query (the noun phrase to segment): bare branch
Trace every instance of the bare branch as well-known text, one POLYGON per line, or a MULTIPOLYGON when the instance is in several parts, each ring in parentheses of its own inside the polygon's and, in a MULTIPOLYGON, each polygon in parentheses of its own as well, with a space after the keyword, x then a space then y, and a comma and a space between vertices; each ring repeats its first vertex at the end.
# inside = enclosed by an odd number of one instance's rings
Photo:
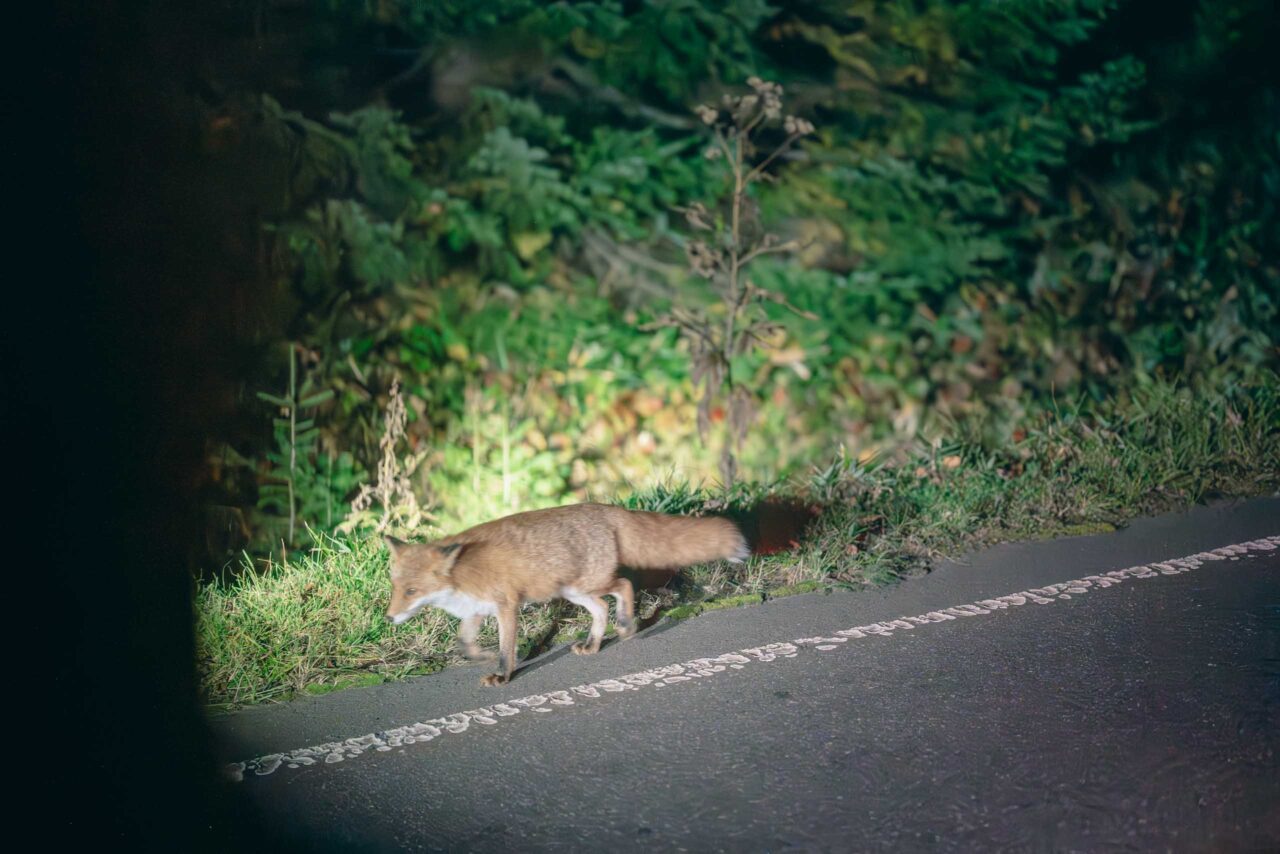
POLYGON ((790 303, 784 295, 762 288, 755 288, 760 297, 780 305, 792 313, 800 317, 811 320, 818 320, 817 314, 799 308, 790 303))
POLYGON ((642 331, 654 331, 664 328, 675 328, 698 338, 702 340, 708 348, 713 350, 718 346, 714 338, 707 330, 707 325, 705 321, 695 316, 681 313, 676 309, 669 314, 649 323, 643 324, 638 328, 642 331))
POLYGON ((717 129, 714 136, 715 142, 728 162, 732 163, 734 158, 732 153, 729 148, 727 139, 721 131, 717 129))
POLYGON ((685 117, 672 114, 626 96, 614 86, 601 84, 592 72, 577 63, 564 59, 558 59, 551 68, 559 71, 581 89, 589 92, 591 99, 611 105, 626 115, 640 117, 666 127, 683 130, 687 130, 696 126, 695 122, 685 117))
POLYGON ((800 241, 793 239, 783 243, 770 245, 763 245, 757 246, 740 259, 740 265, 744 266, 757 257, 768 254, 783 253, 791 252, 801 248, 800 241))
POLYGON ((770 164, 787 150, 788 150, 795 141, 801 138, 802 134, 797 133, 793 133, 786 138, 783 143, 761 162, 754 167, 747 175, 747 182, 755 180, 758 175, 762 173, 770 164))

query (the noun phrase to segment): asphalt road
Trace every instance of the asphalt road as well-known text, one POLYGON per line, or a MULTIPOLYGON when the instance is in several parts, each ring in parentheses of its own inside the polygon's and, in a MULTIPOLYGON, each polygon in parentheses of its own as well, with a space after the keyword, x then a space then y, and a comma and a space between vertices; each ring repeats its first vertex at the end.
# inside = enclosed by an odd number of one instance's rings
POLYGON ((482 666, 243 712, 213 722, 232 770, 257 810, 292 841, 316 848, 354 850, 991 850, 1280 850, 1280 499, 1270 498, 1141 521, 1116 534, 998 547, 886 591, 794 597, 654 628, 588 659, 553 650, 497 691, 477 686, 482 666))

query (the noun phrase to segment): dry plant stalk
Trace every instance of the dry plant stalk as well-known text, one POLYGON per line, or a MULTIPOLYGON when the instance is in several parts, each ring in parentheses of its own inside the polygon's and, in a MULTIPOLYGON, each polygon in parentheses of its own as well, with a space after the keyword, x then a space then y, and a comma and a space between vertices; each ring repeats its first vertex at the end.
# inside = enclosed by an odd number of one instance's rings
POLYGON ((414 530, 428 518, 425 510, 419 506, 410 478, 427 455, 426 451, 408 455, 403 461, 396 455, 396 447, 406 436, 407 412, 397 379, 393 381, 387 408, 384 418, 385 430, 379 442, 381 456, 377 469, 377 481, 373 484, 363 484, 351 505, 351 512, 338 527, 339 532, 350 533, 355 529, 372 526, 376 533, 382 534, 392 530, 414 530), (373 508, 375 502, 381 506, 380 516, 373 508))
POLYGON ((752 77, 747 81, 753 93, 741 95, 724 94, 721 109, 704 104, 695 109, 701 120, 713 130, 713 142, 704 152, 707 159, 726 162, 732 179, 732 193, 716 202, 714 212, 701 202, 680 209, 692 230, 709 232, 707 239, 690 239, 685 246, 690 270, 711 282, 723 308, 723 320, 713 319, 705 310, 676 307, 646 328, 676 327, 691 344, 692 382, 704 388, 697 410, 699 436, 706 444, 717 400, 727 401, 724 434, 720 466, 725 487, 732 485, 736 479, 741 445, 755 419, 757 395, 753 389, 734 383, 732 357, 769 346, 768 339, 780 330, 782 325, 770 320, 763 308, 764 301, 774 302, 799 315, 814 319, 813 315, 793 307, 783 295, 757 285, 745 275, 748 265, 763 255, 793 252, 801 247, 797 240, 784 241, 760 228, 758 208, 748 191, 752 184, 773 179, 767 169, 800 138, 813 132, 815 127, 805 119, 782 114, 782 85, 752 77), (786 137, 768 155, 760 156, 752 137, 763 127, 781 122, 786 137))

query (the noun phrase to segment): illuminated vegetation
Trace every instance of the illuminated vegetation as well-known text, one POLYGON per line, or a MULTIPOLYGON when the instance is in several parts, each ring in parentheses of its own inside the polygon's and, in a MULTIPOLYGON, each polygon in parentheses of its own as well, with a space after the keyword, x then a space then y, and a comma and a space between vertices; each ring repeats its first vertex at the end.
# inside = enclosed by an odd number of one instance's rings
MULTIPOLYGON (((734 566, 723 562, 687 569, 662 587, 639 592, 637 607, 641 618, 692 616, 707 609, 758 603, 772 595, 837 588, 857 589, 921 572, 938 556, 1005 539, 1097 532, 1144 512, 1176 508, 1219 495, 1250 495, 1273 491, 1280 482, 1280 383, 1274 381, 1230 394, 1196 395, 1161 383, 1090 418, 1070 413, 1033 419, 1009 448, 995 450, 965 439, 963 429, 949 441, 869 465, 843 456, 803 479, 765 489, 740 486, 728 494, 674 483, 633 494, 624 504, 636 508, 686 513, 742 511, 766 496, 790 495, 813 504, 821 511, 792 548, 734 566)), ((402 626, 392 627, 383 618, 389 595, 385 549, 375 537, 321 538, 312 549, 231 582, 203 586, 197 604, 200 663, 206 699, 222 707, 286 698, 299 691, 399 678, 463 662, 452 650, 457 620, 432 607, 402 626)), ((522 654, 573 638, 590 623, 584 611, 563 602, 526 607, 521 617, 522 654)), ((496 642, 491 620, 480 639, 492 647, 496 642)))

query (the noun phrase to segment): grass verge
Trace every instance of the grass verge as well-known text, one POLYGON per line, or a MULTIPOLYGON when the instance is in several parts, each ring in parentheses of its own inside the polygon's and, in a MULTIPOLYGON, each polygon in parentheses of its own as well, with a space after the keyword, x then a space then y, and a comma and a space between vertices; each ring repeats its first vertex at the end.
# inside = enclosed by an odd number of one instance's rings
MULTIPOLYGON (((713 609, 757 603, 765 598, 836 587, 858 588, 924 572, 935 559, 993 542, 1107 531, 1138 515, 1183 507, 1211 497, 1263 495, 1280 487, 1280 381, 1273 375, 1260 384, 1212 394, 1157 382, 1121 400, 1079 411, 1042 416, 1014 432, 1012 442, 993 448, 965 437, 984 434, 979 425, 957 425, 949 440, 918 444, 893 459, 863 464, 842 455, 804 481, 716 493, 679 484, 656 488, 626 499, 625 506, 679 513, 736 512, 770 496, 785 496, 814 506, 819 511, 796 548, 734 566, 722 562, 689 568, 661 590, 641 592, 636 606, 643 617, 658 611, 678 619, 713 609)), ((389 592, 385 550, 375 538, 326 539, 312 551, 259 572, 248 568, 238 579, 201 586, 195 598, 201 686, 210 707, 224 709, 430 672, 460 661, 452 651, 457 621, 434 608, 400 627, 383 620, 389 592)), ((522 654, 583 633, 590 621, 581 610, 559 602, 527 607, 521 617, 522 654)), ((497 643, 490 620, 481 642, 497 643)))

